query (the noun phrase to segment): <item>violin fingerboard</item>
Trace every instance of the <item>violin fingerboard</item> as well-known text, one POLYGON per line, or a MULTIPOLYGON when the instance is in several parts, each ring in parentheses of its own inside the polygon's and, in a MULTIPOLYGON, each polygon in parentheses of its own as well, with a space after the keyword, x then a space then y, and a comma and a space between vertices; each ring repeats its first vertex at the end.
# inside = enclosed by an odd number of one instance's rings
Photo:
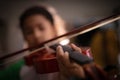
MULTIPOLYGON (((78 51, 73 50, 72 48, 66 45, 64 46, 61 45, 63 49, 64 52, 68 51, 67 52, 69 53, 70 59, 74 60, 76 62, 81 65, 87 64, 93 62, 93 59, 88 57, 89 56, 87 56, 83 54, 78 51)), ((56 47, 61 44, 56 44, 52 46, 49 46, 53 49, 56 50, 56 47)))

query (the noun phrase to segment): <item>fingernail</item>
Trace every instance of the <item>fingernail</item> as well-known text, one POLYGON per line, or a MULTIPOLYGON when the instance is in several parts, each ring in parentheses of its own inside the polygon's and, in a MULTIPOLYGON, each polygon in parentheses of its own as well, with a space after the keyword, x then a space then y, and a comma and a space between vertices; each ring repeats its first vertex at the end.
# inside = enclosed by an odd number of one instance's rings
POLYGON ((65 51, 65 54, 69 53, 67 52, 69 51, 65 51))
POLYGON ((59 45, 57 48, 57 50, 61 49, 62 47, 59 45))

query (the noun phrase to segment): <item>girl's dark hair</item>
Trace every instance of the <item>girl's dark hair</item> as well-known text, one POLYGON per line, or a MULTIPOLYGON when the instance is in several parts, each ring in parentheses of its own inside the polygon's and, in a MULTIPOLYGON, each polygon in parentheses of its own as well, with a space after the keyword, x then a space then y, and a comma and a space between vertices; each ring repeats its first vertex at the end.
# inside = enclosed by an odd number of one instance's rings
POLYGON ((20 17, 20 28, 23 29, 23 26, 25 19, 32 15, 38 14, 42 15, 49 20, 52 25, 54 25, 53 17, 52 16, 45 7, 41 6, 36 6, 32 7, 28 9, 25 11, 24 12, 20 17))

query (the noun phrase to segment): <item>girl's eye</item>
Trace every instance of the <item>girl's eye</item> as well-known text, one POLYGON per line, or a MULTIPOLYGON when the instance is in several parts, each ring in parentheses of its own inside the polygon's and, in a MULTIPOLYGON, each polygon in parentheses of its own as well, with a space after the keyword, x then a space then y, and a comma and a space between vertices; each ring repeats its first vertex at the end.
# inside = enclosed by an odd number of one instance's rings
POLYGON ((44 30, 44 27, 41 25, 39 25, 38 28, 41 32, 42 31, 44 30))
POLYGON ((24 32, 27 36, 28 35, 33 34, 33 30, 31 29, 25 29, 24 32))
POLYGON ((29 35, 33 33, 33 31, 31 30, 27 30, 26 33, 27 34, 29 35))

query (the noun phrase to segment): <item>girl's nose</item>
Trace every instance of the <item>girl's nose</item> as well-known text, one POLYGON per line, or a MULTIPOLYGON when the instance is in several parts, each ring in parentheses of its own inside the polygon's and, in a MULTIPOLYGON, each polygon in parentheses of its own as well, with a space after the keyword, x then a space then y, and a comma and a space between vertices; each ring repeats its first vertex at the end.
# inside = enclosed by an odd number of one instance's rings
POLYGON ((34 32, 34 37, 37 41, 38 40, 41 38, 42 38, 42 32, 41 32, 37 29, 35 29, 34 32))

